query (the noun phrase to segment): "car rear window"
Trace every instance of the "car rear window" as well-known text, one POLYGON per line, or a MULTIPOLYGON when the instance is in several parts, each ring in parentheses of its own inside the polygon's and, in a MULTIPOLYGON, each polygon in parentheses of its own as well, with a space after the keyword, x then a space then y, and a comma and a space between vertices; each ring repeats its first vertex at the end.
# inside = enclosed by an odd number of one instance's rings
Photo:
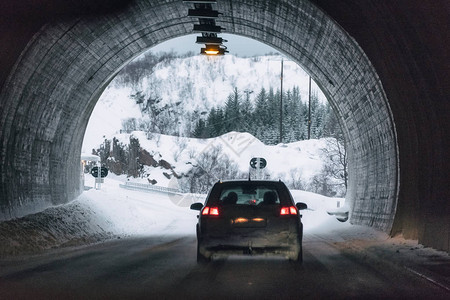
POLYGON ((280 199, 279 194, 275 186, 267 185, 257 185, 239 184, 241 185, 228 186, 223 188, 220 194, 219 201, 224 205, 230 205, 234 204, 243 205, 271 205, 280 204, 280 199))

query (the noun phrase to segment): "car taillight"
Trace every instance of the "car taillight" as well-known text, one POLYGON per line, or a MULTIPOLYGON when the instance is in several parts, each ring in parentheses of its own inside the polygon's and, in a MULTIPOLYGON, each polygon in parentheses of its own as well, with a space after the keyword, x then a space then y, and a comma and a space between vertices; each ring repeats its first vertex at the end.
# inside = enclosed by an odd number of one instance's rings
POLYGON ((208 207, 208 206, 203 209, 202 214, 204 216, 219 216, 219 208, 217 207, 208 207))
POLYGON ((297 215, 298 213, 296 207, 292 206, 288 207, 282 207, 280 211, 280 215, 297 215))

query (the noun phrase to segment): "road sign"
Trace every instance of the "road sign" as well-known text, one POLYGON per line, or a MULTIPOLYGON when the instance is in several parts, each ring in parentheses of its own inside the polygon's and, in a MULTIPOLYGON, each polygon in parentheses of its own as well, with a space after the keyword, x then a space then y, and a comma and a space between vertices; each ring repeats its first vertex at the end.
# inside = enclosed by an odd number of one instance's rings
POLYGON ((250 166, 253 168, 258 169, 262 169, 266 167, 267 163, 267 161, 263 158, 252 158, 250 161, 250 166))
MULTIPOLYGON (((100 177, 103 178, 107 176, 108 174, 108 169, 105 167, 101 167, 100 170, 100 177)), ((92 168, 90 173, 91 173, 92 176, 97 178, 99 174, 98 175, 99 169, 97 166, 92 168)))

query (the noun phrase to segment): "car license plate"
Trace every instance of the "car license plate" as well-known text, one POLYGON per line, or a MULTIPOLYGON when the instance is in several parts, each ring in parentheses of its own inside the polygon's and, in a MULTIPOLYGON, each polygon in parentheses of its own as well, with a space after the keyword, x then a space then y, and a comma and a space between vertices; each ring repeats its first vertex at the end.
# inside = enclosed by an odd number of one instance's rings
POLYGON ((243 217, 239 217, 239 218, 232 219, 231 222, 234 227, 253 227, 257 228, 262 227, 266 227, 266 219, 258 217, 248 218, 243 217))

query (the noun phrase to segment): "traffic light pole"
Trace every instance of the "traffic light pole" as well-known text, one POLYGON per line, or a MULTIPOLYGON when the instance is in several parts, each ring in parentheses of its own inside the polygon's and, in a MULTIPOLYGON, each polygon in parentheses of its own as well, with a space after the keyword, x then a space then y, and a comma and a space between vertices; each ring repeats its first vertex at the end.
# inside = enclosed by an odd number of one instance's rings
POLYGON ((101 188, 101 179, 102 181, 101 172, 101 162, 97 162, 98 172, 97 178, 95 178, 96 182, 96 189, 100 190, 101 188))
POLYGON ((257 175, 257 179, 262 179, 261 176, 261 164, 260 159, 258 156, 256 165, 257 175))

